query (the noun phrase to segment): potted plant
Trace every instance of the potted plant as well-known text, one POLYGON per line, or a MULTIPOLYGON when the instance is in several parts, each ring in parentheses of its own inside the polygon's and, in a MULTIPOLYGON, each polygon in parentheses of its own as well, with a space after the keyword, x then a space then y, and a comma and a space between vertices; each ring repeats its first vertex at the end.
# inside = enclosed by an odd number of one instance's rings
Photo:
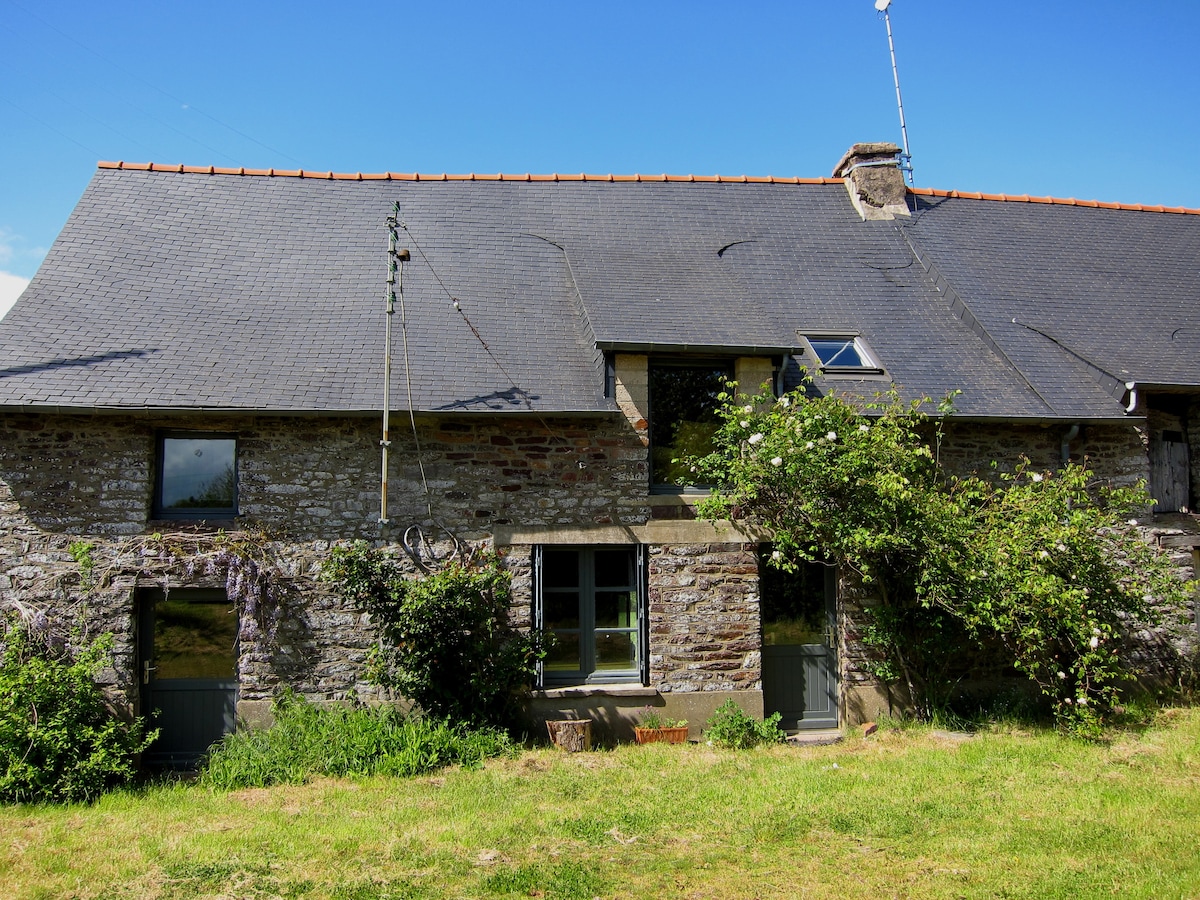
POLYGON ((639 718, 639 722, 634 728, 636 740, 640 744, 655 742, 682 743, 687 740, 689 730, 687 721, 665 718, 654 708, 647 706, 642 711, 639 718))

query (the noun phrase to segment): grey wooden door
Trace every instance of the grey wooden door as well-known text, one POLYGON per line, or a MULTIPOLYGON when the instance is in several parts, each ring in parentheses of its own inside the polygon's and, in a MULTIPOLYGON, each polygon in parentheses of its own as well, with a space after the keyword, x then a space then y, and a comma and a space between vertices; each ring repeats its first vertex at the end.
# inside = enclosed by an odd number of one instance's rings
POLYGON ((766 714, 781 713, 781 726, 788 730, 810 730, 838 727, 838 683, 834 634, 835 618, 836 574, 831 567, 815 564, 803 567, 798 573, 781 573, 760 562, 760 591, 763 638, 762 652, 764 709, 766 714))
POLYGON ((1190 507, 1190 477, 1189 448, 1183 430, 1164 430, 1152 434, 1150 445, 1151 471, 1151 493, 1156 501, 1155 512, 1160 513, 1186 512, 1190 507))
POLYGON ((223 591, 175 590, 165 597, 161 591, 146 591, 141 595, 140 644, 142 687, 142 711, 161 733, 144 757, 148 764, 184 768, 195 765, 208 748, 236 726, 238 616, 223 591))

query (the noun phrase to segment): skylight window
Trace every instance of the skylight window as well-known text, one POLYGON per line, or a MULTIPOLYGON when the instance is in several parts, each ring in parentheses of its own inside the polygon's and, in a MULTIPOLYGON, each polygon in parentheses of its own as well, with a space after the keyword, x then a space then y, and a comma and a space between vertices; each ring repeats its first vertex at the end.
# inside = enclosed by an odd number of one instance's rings
POLYGON ((811 334, 803 336, 809 351, 810 367, 818 368, 825 374, 884 374, 883 366, 861 337, 856 335, 848 335, 811 334))

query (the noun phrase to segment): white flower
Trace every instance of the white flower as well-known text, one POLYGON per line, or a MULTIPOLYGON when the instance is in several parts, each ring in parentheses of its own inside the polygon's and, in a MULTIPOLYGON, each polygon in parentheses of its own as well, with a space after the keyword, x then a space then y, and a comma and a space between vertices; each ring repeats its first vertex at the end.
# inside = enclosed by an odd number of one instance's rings
POLYGON ((1044 549, 1039 552, 1039 558, 1046 559, 1050 557, 1050 553, 1044 549))
POLYGON ((782 559, 782 555, 780 551, 776 550, 771 553, 772 560, 778 561, 778 560, 782 559))
POLYGON ((782 458, 777 456, 777 457, 772 458, 770 462, 773 466, 777 467, 781 466, 782 462, 782 458))
POLYGON ((786 408, 790 406, 790 399, 785 395, 780 397, 778 401, 780 405, 786 408))
POLYGON ((1095 636, 1092 636, 1089 641, 1089 646, 1093 649, 1098 648, 1099 638, 1095 636))
POLYGON ((1037 483, 1043 481, 1044 476, 1039 473, 1033 473, 1030 477, 1033 482, 1037 483))
POLYGON ((858 431, 862 433, 866 433, 870 430, 868 424, 860 424, 858 427, 858 431))
POLYGON ((740 420, 739 424, 741 428, 748 428, 750 423, 746 420, 740 420))
POLYGON ((811 449, 815 446, 813 441, 808 441, 805 446, 806 449, 811 449))
POLYGON ((1068 697, 1063 699, 1066 704, 1070 704, 1072 703, 1072 699, 1068 697))
POLYGON ((1067 674, 1063 671, 1059 671, 1056 676, 1061 680, 1065 680, 1067 674))
POLYGON ((742 409, 743 413, 749 414, 753 412, 753 407, 750 405, 745 405, 742 409))
POLYGON ((755 433, 749 437, 749 443, 753 445, 758 443, 762 441, 765 436, 761 433, 755 433))
POLYGON ((826 434, 826 439, 830 441, 836 441, 837 435, 835 431, 831 431, 826 434))
POLYGON ((1079 697, 1076 701, 1077 704, 1081 706, 1087 706, 1087 697, 1079 697))

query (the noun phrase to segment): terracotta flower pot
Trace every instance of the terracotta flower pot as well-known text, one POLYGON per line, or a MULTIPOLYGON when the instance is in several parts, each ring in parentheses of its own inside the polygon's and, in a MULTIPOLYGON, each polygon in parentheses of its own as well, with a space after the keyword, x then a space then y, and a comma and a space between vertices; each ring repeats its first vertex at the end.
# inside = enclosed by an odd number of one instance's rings
POLYGON ((648 728, 635 725, 635 735, 638 743, 642 744, 655 742, 678 743, 685 743, 690 729, 686 726, 672 727, 648 728))

